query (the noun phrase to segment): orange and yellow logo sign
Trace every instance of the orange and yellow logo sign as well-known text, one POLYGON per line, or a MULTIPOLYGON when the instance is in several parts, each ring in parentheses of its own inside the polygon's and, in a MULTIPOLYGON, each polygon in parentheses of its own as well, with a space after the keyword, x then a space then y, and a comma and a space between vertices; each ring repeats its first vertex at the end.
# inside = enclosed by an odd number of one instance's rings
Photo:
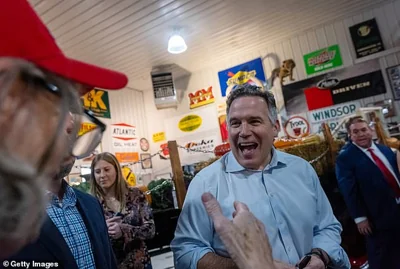
POLYGON ((190 109, 196 108, 201 106, 209 104, 214 102, 215 100, 212 90, 212 86, 210 86, 207 90, 203 89, 199 90, 194 93, 189 93, 188 98, 189 96, 190 104, 190 109))

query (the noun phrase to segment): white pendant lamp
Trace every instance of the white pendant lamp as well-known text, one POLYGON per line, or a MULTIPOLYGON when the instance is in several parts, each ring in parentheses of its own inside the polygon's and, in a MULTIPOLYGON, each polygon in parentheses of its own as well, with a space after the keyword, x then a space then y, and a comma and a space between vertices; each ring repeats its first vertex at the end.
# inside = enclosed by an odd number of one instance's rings
POLYGON ((176 34, 172 36, 171 36, 168 42, 168 52, 172 54, 177 54, 185 52, 187 50, 187 46, 182 36, 176 34))

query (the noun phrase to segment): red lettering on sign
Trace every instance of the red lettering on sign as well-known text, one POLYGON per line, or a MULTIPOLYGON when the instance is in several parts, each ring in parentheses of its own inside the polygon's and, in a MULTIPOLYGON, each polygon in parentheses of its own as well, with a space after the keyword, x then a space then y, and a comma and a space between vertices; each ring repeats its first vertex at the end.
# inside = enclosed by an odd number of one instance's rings
POLYGON ((214 99, 213 93, 212 90, 212 86, 210 86, 207 90, 203 89, 199 90, 194 93, 189 93, 188 96, 190 100, 190 105, 197 104, 195 103, 200 103, 206 101, 210 99, 214 99))

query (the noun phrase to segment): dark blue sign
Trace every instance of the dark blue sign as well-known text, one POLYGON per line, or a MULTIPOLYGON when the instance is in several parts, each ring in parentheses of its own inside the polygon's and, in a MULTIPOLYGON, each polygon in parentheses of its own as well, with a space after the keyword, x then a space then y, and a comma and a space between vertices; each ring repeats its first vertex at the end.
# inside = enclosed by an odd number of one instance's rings
POLYGON ((257 58, 257 59, 244 63, 222 71, 218 72, 218 74, 222 96, 227 96, 234 86, 247 83, 262 87, 264 82, 266 81, 264 72, 261 58, 257 58))

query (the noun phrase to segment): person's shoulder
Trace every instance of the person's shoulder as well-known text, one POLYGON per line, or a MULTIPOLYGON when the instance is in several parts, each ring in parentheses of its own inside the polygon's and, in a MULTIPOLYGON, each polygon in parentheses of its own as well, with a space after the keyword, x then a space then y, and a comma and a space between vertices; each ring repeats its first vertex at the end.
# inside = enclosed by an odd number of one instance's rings
POLYGON ((352 144, 352 142, 347 142, 340 150, 338 154, 337 159, 340 160, 348 159, 354 150, 357 149, 355 145, 352 144))
POLYGON ((225 171, 224 166, 224 157, 220 158, 201 170, 195 176, 192 181, 201 182, 205 183, 211 181, 215 181, 215 177, 219 175, 223 172, 225 171))
POLYGON ((291 172, 303 175, 314 175, 315 171, 313 167, 310 163, 310 162, 301 157, 295 155, 280 151, 277 150, 278 158, 278 162, 280 162, 284 163, 286 168, 289 168, 291 172))
POLYGON ((295 165, 308 166, 310 165, 309 162, 301 157, 288 153, 281 151, 277 150, 275 151, 278 156, 278 162, 281 162, 287 165, 287 166, 291 165, 289 166, 295 165))
POLYGON ((297 162, 301 162, 305 161, 304 159, 298 156, 275 149, 275 151, 278 157, 278 161, 282 161, 297 162))
POLYGON ((382 144, 374 143, 378 149, 380 149, 382 151, 392 152, 390 153, 394 152, 393 153, 395 152, 392 150, 393 149, 387 146, 382 144))
POLYGON ((77 198, 80 202, 81 203, 85 203, 86 206, 92 205, 94 206, 98 206, 100 205, 98 199, 90 194, 83 192, 75 188, 72 188, 77 198))
POLYGON ((128 196, 129 196, 133 198, 141 196, 142 196, 146 195, 144 193, 140 188, 136 187, 128 187, 127 192, 128 196))
POLYGON ((93 196, 92 195, 82 191, 75 188, 71 187, 76 195, 77 197, 87 199, 93 201, 97 201, 97 198, 93 196))
POLYGON ((216 173, 220 171, 223 167, 224 166, 223 162, 223 158, 224 157, 220 158, 198 172, 198 175, 203 176, 201 175, 206 175, 216 173))
POLYGON ((198 198, 205 192, 210 192, 214 194, 218 184, 219 179, 222 178, 222 174, 220 174, 225 172, 222 158, 220 158, 197 173, 191 181, 189 185, 187 194, 186 199, 191 200, 193 199, 201 203, 201 199, 198 198))

